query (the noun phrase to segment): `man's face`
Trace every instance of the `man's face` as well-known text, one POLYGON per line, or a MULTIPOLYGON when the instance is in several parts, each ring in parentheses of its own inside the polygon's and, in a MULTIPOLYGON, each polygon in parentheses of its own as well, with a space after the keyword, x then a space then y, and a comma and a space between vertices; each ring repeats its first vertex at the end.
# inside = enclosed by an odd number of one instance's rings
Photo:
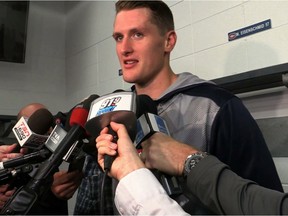
POLYGON ((151 17, 150 10, 145 8, 138 8, 140 9, 125 10, 118 13, 115 18, 113 36, 116 42, 116 50, 121 66, 123 73, 123 78, 126 82, 139 84, 140 85, 146 85, 164 68, 164 59, 165 35, 161 35, 156 25, 151 22, 151 17))

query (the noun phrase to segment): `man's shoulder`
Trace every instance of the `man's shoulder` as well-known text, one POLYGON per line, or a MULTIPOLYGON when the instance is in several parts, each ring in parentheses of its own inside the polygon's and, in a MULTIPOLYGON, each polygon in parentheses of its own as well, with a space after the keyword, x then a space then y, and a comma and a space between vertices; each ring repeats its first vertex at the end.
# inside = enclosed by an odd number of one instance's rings
POLYGON ((159 99, 156 101, 160 103, 170 100, 173 97, 179 94, 183 94, 195 97, 200 97, 207 98, 213 101, 217 104, 220 105, 227 102, 229 100, 236 97, 234 94, 223 88, 211 82, 208 81, 204 82, 191 82, 190 84, 186 82, 185 85, 179 86, 168 92, 159 99))

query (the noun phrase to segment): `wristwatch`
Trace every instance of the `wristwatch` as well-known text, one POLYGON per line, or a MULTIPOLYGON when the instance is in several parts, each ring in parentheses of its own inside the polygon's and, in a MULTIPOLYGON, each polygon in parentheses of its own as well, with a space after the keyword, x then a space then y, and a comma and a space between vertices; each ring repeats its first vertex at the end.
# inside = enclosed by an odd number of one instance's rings
POLYGON ((199 161, 208 156, 208 153, 199 151, 197 152, 190 155, 189 154, 185 161, 183 171, 183 176, 186 177, 187 177, 188 173, 190 173, 191 170, 197 165, 199 161))

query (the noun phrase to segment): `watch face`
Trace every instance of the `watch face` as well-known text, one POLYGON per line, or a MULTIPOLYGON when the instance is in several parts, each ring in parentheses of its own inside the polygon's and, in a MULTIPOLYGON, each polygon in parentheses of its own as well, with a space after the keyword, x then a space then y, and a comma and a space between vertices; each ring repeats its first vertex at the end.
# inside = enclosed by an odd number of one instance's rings
POLYGON ((188 156, 185 162, 184 167, 184 176, 185 176, 196 166, 199 161, 207 156, 207 154, 203 152, 204 153, 200 152, 197 152, 193 154, 188 156))

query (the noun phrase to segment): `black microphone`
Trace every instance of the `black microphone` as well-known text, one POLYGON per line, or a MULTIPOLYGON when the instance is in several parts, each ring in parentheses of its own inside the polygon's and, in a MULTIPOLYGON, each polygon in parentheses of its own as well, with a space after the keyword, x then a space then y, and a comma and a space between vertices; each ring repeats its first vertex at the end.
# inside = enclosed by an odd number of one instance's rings
MULTIPOLYGON (((117 90, 117 92, 105 95, 92 102, 88 117, 88 120, 85 126, 86 130, 95 137, 99 135, 101 130, 107 126, 109 130, 108 134, 109 133, 113 135, 113 142, 117 142, 118 138, 116 132, 111 129, 110 124, 111 121, 118 123, 124 124, 132 141, 135 139, 136 133, 136 118, 135 114, 136 110, 136 93, 132 92, 117 90)), ((105 155, 104 162, 104 169, 109 170, 115 158, 107 155, 105 155)))
POLYGON ((51 156, 39 167, 38 171, 33 178, 29 185, 30 188, 36 191, 42 186, 48 186, 43 184, 47 178, 52 176, 63 161, 63 158, 74 143, 80 141, 85 135, 86 137, 86 132, 84 126, 87 120, 88 115, 91 102, 96 98, 100 97, 96 95, 91 95, 90 97, 79 104, 73 109, 70 117, 70 121, 71 129, 67 133, 65 137, 61 140, 58 146, 51 156))
MULTIPOLYGON (((45 161, 40 165, 37 171, 30 181, 23 187, 18 189, 8 201, 2 209, 0 214, 12 215, 10 214, 19 215, 27 214, 37 199, 41 197, 45 194, 46 190, 50 188, 53 180, 53 174, 55 173, 62 162, 65 155, 72 145, 83 137, 87 133, 83 127, 86 122, 89 111, 88 108, 91 100, 98 96, 90 96, 88 102, 84 101, 78 106, 74 108, 71 114, 71 118, 73 119, 71 128, 66 135, 60 142, 58 146, 51 156, 45 161)), ((57 134, 53 136, 55 143, 57 140, 57 134)))
POLYGON ((47 149, 45 148, 41 149, 41 150, 24 155, 16 158, 11 159, 6 161, 0 162, 0 170, 4 169, 17 167, 17 166, 26 164, 27 163, 39 163, 47 159, 51 154, 51 152, 47 149))
MULTIPOLYGON (((81 140, 73 144, 63 159, 65 161, 69 163, 69 167, 68 171, 81 170, 82 170, 85 160, 85 153, 84 148, 88 149, 87 146, 92 144, 89 142, 88 144, 87 140, 90 139, 91 141, 91 136, 85 131, 84 135, 83 133, 83 138, 85 138, 85 140, 81 140)), ((95 94, 91 95, 83 101, 75 106, 73 110, 73 115, 71 115, 69 121, 69 125, 70 127, 76 124, 78 124, 79 115, 85 115, 85 119, 87 120, 91 104, 91 103, 99 97, 99 96, 95 94), (85 110, 85 113, 82 111, 85 110)), ((86 121, 81 123, 81 125, 84 129, 86 121)), ((94 149, 96 152, 96 147, 94 144, 94 149)))
MULTIPOLYGON (((34 150, 41 148, 41 149, 25 155, 15 158, 6 161, 0 162, 0 170, 10 168, 15 168, 15 167, 29 163, 40 163, 47 159, 51 154, 57 147, 56 143, 53 143, 53 148, 47 141, 51 140, 51 136, 49 137, 47 136, 42 140, 43 137, 41 135, 47 134, 51 127, 53 123, 53 117, 50 111, 44 108, 43 108, 34 112, 29 118, 27 122, 27 129, 31 130, 30 137, 25 141, 26 142, 22 145, 31 149, 32 145, 34 150), (35 141, 31 142, 32 135, 34 140, 35 141), (40 136, 40 139, 36 138, 40 136)), ((61 136, 65 136, 66 132, 61 136)), ((52 137, 56 137, 53 133, 52 137)), ((60 134, 59 129, 58 130, 58 134, 60 134)), ((20 122, 24 123, 21 119, 20 122)), ((54 133, 55 129, 54 127, 53 132, 54 133)))
MULTIPOLYGON (((58 125, 59 125, 63 128, 65 129, 66 124, 67 120, 69 114, 72 114, 68 112, 62 112, 60 111, 56 113, 53 117, 53 126, 58 125)), ((72 108, 71 111, 72 113, 72 108)))
POLYGON ((148 95, 137 95, 137 110, 136 114, 137 120, 137 131, 135 140, 134 144, 137 149, 141 149, 140 143, 149 137, 156 131, 157 131, 157 124, 155 124, 155 122, 153 118, 150 119, 152 120, 147 119, 153 116, 157 122, 156 118, 158 117, 158 112, 156 104, 148 95))
MULTIPOLYGON (((137 114, 138 119, 137 120, 137 133, 136 138, 134 144, 137 149, 142 149, 141 144, 144 140, 148 139, 151 136, 156 132, 161 132, 166 134, 170 137, 170 132, 164 119, 158 115, 157 107, 155 102, 147 95, 138 95, 139 100, 138 104, 139 110, 137 114)), ((155 176, 159 180, 166 191, 170 196, 182 193, 182 189, 180 184, 179 184, 178 180, 175 176, 171 176, 163 173, 158 170, 152 170, 152 172, 155 176)))
POLYGON ((29 127, 34 133, 42 135, 45 135, 53 125, 53 116, 51 112, 47 109, 43 108, 36 110, 28 119, 27 123, 29 127))
POLYGON ((28 120, 27 120, 23 117, 20 118, 20 119, 15 125, 12 130, 18 142, 21 147, 26 147, 32 149, 41 149, 48 137, 47 133, 48 133, 49 129, 53 126, 53 117, 51 113, 47 109, 43 108, 36 111, 30 116, 28 120))
POLYGON ((15 182, 14 182, 10 180, 15 180, 13 179, 20 181, 21 185, 28 181, 28 174, 33 171, 33 166, 29 164, 24 164, 26 165, 19 166, 15 168, 11 169, 5 169, 0 171, 0 185, 7 184, 9 184, 9 188, 17 187, 17 182, 15 187, 15 182), (12 183, 13 187, 10 187, 12 183))

